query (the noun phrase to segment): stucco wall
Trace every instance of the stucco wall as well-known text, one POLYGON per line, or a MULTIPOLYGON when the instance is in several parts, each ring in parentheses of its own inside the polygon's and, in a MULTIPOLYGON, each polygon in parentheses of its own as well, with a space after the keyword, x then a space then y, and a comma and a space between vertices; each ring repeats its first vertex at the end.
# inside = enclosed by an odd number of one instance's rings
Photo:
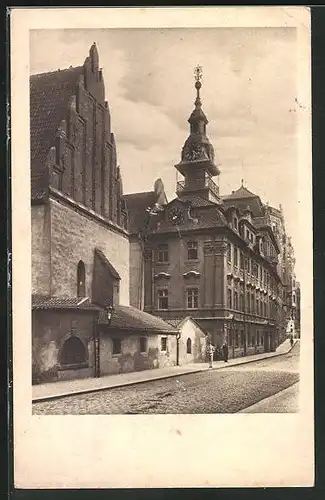
POLYGON ((187 320, 181 325, 180 332, 181 335, 179 343, 179 364, 182 365, 193 362, 205 362, 206 344, 206 336, 203 331, 194 322, 190 320, 187 320), (191 354, 187 353, 187 339, 191 339, 191 354))
POLYGON ((101 333, 100 350, 100 366, 102 375, 144 370, 176 365, 176 335, 169 335, 167 340, 168 348, 166 353, 161 351, 161 335, 142 335, 147 337, 148 341, 148 353, 140 353, 140 338, 141 334, 137 335, 131 335, 112 332, 113 333, 101 333), (113 355, 112 350, 113 345, 112 340, 113 337, 122 339, 121 354, 113 355))
POLYGON ((59 296, 65 295, 76 296, 77 292, 77 266, 80 259, 84 262, 86 270, 86 295, 91 297, 94 259, 94 248, 99 248, 115 268, 121 277, 120 286, 120 304, 129 305, 129 242, 127 237, 113 231, 101 224, 67 207, 55 200, 51 200, 51 214, 52 254, 51 261, 52 287, 51 294, 59 296))
POLYGON ((141 247, 139 241, 130 241, 130 267, 129 271, 130 275, 130 305, 138 308, 143 309, 144 284, 143 277, 143 257, 141 247))
POLYGON ((72 379, 92 376, 94 371, 94 357, 93 334, 94 317, 92 312, 50 311, 33 311, 32 318, 32 349, 33 373, 38 376, 40 382, 54 381, 60 379, 72 379), (73 331, 83 343, 86 349, 88 366, 84 368, 68 370, 64 369, 60 366, 60 351, 66 339, 70 336, 73 331))

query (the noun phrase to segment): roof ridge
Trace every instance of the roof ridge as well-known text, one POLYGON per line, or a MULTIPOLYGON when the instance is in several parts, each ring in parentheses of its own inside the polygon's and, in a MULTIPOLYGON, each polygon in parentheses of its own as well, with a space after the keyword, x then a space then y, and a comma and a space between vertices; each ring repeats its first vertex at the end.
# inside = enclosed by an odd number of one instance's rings
POLYGON ((123 197, 130 196, 140 195, 147 194, 153 194, 156 192, 152 190, 150 191, 144 191, 133 193, 127 193, 123 195, 123 197))
POLYGON ((76 66, 67 68, 61 69, 60 68, 56 70, 39 73, 35 73, 30 75, 30 78, 40 77, 49 75, 53 74, 66 72, 78 69, 82 69, 83 67, 81 64, 80 66, 76 66))

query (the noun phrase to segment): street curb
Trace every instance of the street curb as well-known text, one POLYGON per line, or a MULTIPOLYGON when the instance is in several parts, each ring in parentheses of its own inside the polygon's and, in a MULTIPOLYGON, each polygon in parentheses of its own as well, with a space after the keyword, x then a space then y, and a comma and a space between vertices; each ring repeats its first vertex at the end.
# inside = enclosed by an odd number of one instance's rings
POLYGON ((272 353, 272 355, 268 356, 258 359, 247 359, 247 357, 243 357, 243 360, 233 365, 227 365, 226 362, 224 366, 216 367, 209 368, 209 367, 192 370, 185 373, 174 373, 166 375, 158 376, 154 378, 137 381, 130 381, 109 386, 110 387, 105 386, 97 388, 81 389, 73 392, 61 393, 61 394, 32 398, 32 404, 47 401, 59 399, 71 396, 75 396, 83 394, 88 394, 116 388, 142 384, 143 383, 170 378, 179 377, 191 374, 197 373, 201 373, 206 371, 210 371, 221 370, 236 366, 240 366, 244 364, 247 364, 264 360, 288 354, 294 347, 296 344, 295 342, 291 348, 287 351, 282 353, 272 353))
MULTIPOLYGON (((273 398, 286 391, 288 391, 298 384, 300 384, 300 380, 297 380, 299 381, 293 383, 284 389, 270 396, 265 396, 267 397, 263 398, 255 403, 237 412, 237 414, 246 413, 250 413, 248 410, 253 408, 262 403, 265 402, 270 399, 273 398)), ((287 413, 291 413, 293 412, 289 412, 287 413)))

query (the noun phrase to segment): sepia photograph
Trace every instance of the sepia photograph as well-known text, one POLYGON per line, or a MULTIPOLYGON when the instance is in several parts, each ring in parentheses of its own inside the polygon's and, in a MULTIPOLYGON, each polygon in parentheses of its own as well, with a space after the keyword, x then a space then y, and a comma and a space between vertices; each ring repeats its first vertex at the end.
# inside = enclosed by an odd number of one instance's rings
POLYGON ((300 287, 294 250, 297 212, 297 118, 295 28, 228 29, 96 30, 31 31, 30 54, 31 215, 32 233, 32 330, 33 412, 40 414, 173 413, 298 412, 300 329, 300 287))
MULTIPOLYGON (((31 281, 25 291, 30 324, 29 355, 29 411, 42 427, 53 416, 189 416, 218 418, 220 414, 273 415, 301 415, 301 386, 304 368, 303 348, 310 357, 313 336, 312 318, 304 321, 304 295, 309 313, 312 302, 312 258, 306 253, 301 232, 303 220, 311 227, 311 184, 311 166, 307 157, 305 185, 301 173, 303 142, 309 136, 310 101, 301 90, 302 69, 308 77, 309 59, 301 61, 300 23, 265 24, 257 23, 222 23, 218 26, 165 25, 94 27, 93 23, 71 27, 56 22, 50 27, 38 27, 37 22, 28 29, 28 55, 24 94, 28 99, 29 168, 23 179, 29 179, 28 246, 24 263, 31 281)), ((175 433, 182 435, 180 423, 175 433)))

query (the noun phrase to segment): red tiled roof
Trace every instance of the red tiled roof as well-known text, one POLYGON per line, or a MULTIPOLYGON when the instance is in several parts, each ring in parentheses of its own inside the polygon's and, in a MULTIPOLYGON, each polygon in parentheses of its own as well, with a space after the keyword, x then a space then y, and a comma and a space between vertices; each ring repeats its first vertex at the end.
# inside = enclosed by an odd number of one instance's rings
POLYGON ((224 196, 221 198, 224 200, 237 199, 246 198, 257 197, 257 195, 248 190, 246 187, 242 186, 240 188, 235 191, 233 191, 230 195, 224 196))
POLYGON ((57 309, 63 309, 86 310, 99 310, 99 308, 94 305, 90 302, 89 298, 84 299, 79 297, 56 297, 50 296, 32 295, 32 310, 57 309))
POLYGON ((171 325, 176 328, 184 321, 185 317, 181 317, 183 318, 173 318, 165 319, 165 321, 171 325))
MULTIPOLYGON (((155 333, 165 333, 176 334, 177 330, 160 318, 142 311, 131 306, 117 305, 114 310, 111 321, 110 327, 113 328, 131 331, 132 330, 155 333)), ((105 323, 105 314, 103 311, 100 315, 100 322, 105 323)))
POLYGON ((117 279, 119 280, 121 279, 119 274, 113 266, 106 257, 104 253, 99 249, 96 248, 95 250, 95 254, 99 257, 106 267, 111 275, 117 279))
POLYGON ((258 197, 254 197, 256 198, 252 198, 248 201, 247 199, 242 199, 234 200, 236 199, 228 200, 224 200, 224 205, 226 209, 232 206, 236 207, 241 213, 242 213, 248 206, 251 211, 253 215, 254 219, 256 217, 261 217, 263 214, 263 208, 261 203, 258 197))
POLYGON ((181 195, 183 196, 176 198, 180 201, 190 202, 191 206, 195 207, 212 206, 217 204, 209 200, 205 199, 200 196, 193 194, 189 194, 187 195, 181 195))
POLYGON ((184 225, 176 226, 172 224, 168 221, 162 223, 152 231, 156 234, 171 233, 177 233, 188 230, 199 229, 205 229, 221 227, 228 227, 229 225, 226 218, 224 214, 218 207, 216 204, 212 204, 211 207, 195 207, 197 208, 193 214, 193 219, 198 219, 198 223, 194 220, 187 220, 184 225))
POLYGON ((138 234, 143 227, 147 216, 146 209, 149 207, 153 207, 157 200, 157 195, 154 190, 153 191, 145 192, 129 194, 123 196, 124 201, 125 200, 127 212, 128 212, 129 230, 131 234, 138 234))
POLYGON ((30 76, 30 130, 31 152, 32 194, 32 198, 38 198, 44 195, 44 179, 42 175, 44 171, 44 164, 49 150, 54 144, 55 134, 61 121, 67 118, 69 101, 72 96, 76 94, 76 87, 79 76, 83 73, 83 66, 34 75, 30 76))

